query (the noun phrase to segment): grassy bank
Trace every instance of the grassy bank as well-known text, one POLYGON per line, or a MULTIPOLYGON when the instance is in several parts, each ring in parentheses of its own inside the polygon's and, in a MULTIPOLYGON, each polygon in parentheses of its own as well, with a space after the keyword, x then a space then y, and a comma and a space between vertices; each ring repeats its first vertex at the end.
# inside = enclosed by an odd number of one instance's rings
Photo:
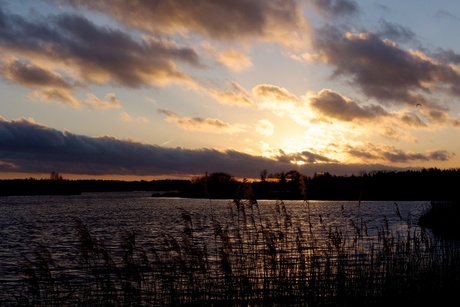
MULTIPOLYGON (((74 256, 75 264, 69 268, 57 263, 46 246, 37 247, 34 258, 24 260, 21 264, 24 279, 21 287, 7 294, 16 305, 29 306, 332 306, 385 306, 393 304, 425 305, 429 303, 439 305, 454 297, 460 283, 460 249, 454 241, 431 236, 421 228, 409 226, 399 233, 389 230, 387 220, 383 219, 377 236, 369 236, 365 223, 358 216, 350 219, 350 231, 328 225, 321 217, 310 216, 308 200, 304 204, 307 218, 302 220, 290 214, 289 209, 280 201, 274 207, 269 218, 261 216, 257 201, 236 200, 229 204, 227 220, 212 219, 209 224, 203 224, 198 217, 184 210, 180 212, 182 231, 177 233, 166 233, 157 241, 148 246, 138 246, 135 233, 127 231, 120 234, 123 243, 118 250, 109 249, 96 238, 81 220, 75 219, 75 233, 78 249, 74 256)), ((397 204, 395 214, 399 215, 397 204)))

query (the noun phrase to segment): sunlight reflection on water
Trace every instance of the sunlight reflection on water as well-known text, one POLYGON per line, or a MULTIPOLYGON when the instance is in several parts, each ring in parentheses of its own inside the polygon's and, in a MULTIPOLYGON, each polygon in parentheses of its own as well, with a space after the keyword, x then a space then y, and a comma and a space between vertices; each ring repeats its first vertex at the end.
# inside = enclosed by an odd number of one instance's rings
MULTIPOLYGON (((183 227, 181 216, 181 208, 186 210, 192 215, 194 226, 198 230, 196 234, 204 242, 209 241, 214 236, 211 224, 213 217, 222 224, 231 222, 229 212, 235 213, 237 207, 228 200, 190 199, 172 198, 151 198, 149 192, 132 192, 128 193, 86 193, 76 196, 20 196, 0 198, 0 290, 18 279, 18 263, 26 257, 31 257, 38 246, 43 245, 50 250, 54 259, 59 263, 71 263, 76 261, 78 240, 76 233, 76 218, 80 219, 89 229, 92 235, 116 254, 121 242, 121 234, 125 231, 132 231, 136 236, 136 242, 145 248, 152 246, 158 241, 162 234, 179 234, 183 227)), ((356 201, 310 201, 308 204, 302 201, 284 201, 286 207, 292 218, 293 223, 301 225, 307 223, 309 214, 312 226, 325 228, 334 227, 350 232, 350 224, 363 223, 371 236, 377 235, 377 231, 382 228, 386 218, 391 231, 405 231, 410 227, 414 227, 420 214, 430 202, 397 202, 397 207, 393 201, 364 201, 360 203, 356 201), (395 214, 398 208, 400 215, 395 214)), ((276 202, 272 200, 259 200, 258 204, 263 218, 269 219, 274 209, 276 202)))

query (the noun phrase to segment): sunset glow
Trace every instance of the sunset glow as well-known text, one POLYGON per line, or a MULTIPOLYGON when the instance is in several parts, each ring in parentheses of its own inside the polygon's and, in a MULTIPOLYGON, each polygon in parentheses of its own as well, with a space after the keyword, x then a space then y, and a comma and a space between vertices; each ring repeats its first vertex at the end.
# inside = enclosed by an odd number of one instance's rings
POLYGON ((460 5, 452 1, 427 2, 422 5, 417 1, 317 0, 266 0, 132 1, 48 0, 24 1, 4 0, 0 5, 0 178, 44 177, 51 172, 58 172, 66 178, 188 178, 208 172, 226 172, 240 178, 257 178, 264 168, 270 173, 295 170, 308 176, 318 172, 352 175, 365 171, 460 167, 460 46, 455 34, 460 22, 460 5))

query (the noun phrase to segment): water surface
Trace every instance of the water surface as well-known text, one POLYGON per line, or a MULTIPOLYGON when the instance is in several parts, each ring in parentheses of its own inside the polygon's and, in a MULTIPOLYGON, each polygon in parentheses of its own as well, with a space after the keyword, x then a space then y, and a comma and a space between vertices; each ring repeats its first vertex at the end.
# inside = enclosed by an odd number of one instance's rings
MULTIPOLYGON (((204 241, 211 239, 213 235, 211 224, 213 218, 224 225, 236 221, 230 217, 238 213, 237 207, 229 200, 192 199, 172 198, 152 198, 149 192, 121 192, 119 193, 88 193, 72 196, 13 196, 0 198, 0 292, 4 292, 20 280, 20 262, 33 256, 38 247, 43 246, 47 248, 56 262, 63 266, 78 262, 78 238, 76 234, 76 219, 81 220, 88 228, 93 236, 115 253, 119 250, 122 234, 127 231, 134 233, 136 237, 136 243, 146 248, 157 245, 163 234, 179 234, 183 228, 182 213, 187 212, 192 216, 194 227, 199 230, 199 234, 204 241)), ((354 201, 284 201, 286 208, 295 225, 305 225, 309 220, 312 226, 325 229, 337 228, 352 232, 356 225, 364 226, 369 235, 374 237, 385 224, 393 231, 404 233, 409 229, 417 228, 416 223, 422 211, 428 206, 429 202, 354 201)), ((259 200, 258 207, 264 220, 271 220, 276 207, 276 200, 259 200)))

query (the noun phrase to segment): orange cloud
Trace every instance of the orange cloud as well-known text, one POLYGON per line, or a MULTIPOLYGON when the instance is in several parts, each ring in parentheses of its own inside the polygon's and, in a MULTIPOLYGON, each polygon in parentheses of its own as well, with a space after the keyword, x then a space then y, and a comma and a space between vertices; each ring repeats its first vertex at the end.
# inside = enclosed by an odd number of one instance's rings
POLYGON ((85 102, 86 105, 91 108, 100 109, 121 108, 122 106, 120 102, 113 93, 110 93, 106 95, 106 100, 102 100, 93 94, 89 93, 85 102))
POLYGON ((166 116, 165 120, 168 122, 173 123, 182 128, 188 130, 192 130, 204 132, 215 133, 225 133, 232 134, 236 133, 243 132, 245 127, 241 125, 233 125, 214 118, 187 117, 180 117, 173 112, 168 110, 161 109, 157 111, 166 116))
POLYGON ((371 105, 359 106, 356 102, 333 91, 328 89, 323 89, 316 95, 310 98, 310 103, 313 108, 314 109, 323 115, 331 118, 335 118, 344 121, 352 121, 358 119, 363 119, 370 120, 378 117, 382 117, 390 115, 382 107, 375 105, 371 105))
POLYGON ((74 97, 73 93, 67 90, 58 88, 47 88, 49 89, 37 90, 35 91, 29 95, 28 94, 29 99, 47 102, 54 102, 68 104, 76 108, 82 107, 81 106, 80 102, 74 97))
POLYGON ((260 84, 252 89, 252 93, 258 98, 262 100, 269 100, 281 102, 285 101, 288 102, 297 102, 299 101, 298 97, 297 97, 284 88, 272 85, 266 84, 260 84))
POLYGON ((86 0, 67 0, 71 5, 83 7, 110 15, 126 25, 153 33, 161 32, 171 34, 178 34, 186 35, 190 33, 220 41, 241 41, 247 43, 257 40, 277 43, 292 48, 303 46, 307 43, 312 29, 303 15, 302 8, 298 1, 292 0, 281 1, 249 0, 219 1, 210 0, 188 1, 175 0, 161 1, 120 1, 115 4, 111 1, 105 0, 96 1, 86 0))
POLYGON ((255 107, 255 104, 250 94, 241 86, 235 82, 231 82, 231 90, 202 89, 205 90, 204 91, 219 102, 223 104, 239 106, 244 107, 255 107))
POLYGON ((213 58, 217 60, 217 62, 230 69, 234 71, 241 71, 247 69, 253 65, 251 59, 243 52, 239 50, 235 49, 218 49, 214 47, 208 42, 204 42, 202 45, 203 49, 213 58))

